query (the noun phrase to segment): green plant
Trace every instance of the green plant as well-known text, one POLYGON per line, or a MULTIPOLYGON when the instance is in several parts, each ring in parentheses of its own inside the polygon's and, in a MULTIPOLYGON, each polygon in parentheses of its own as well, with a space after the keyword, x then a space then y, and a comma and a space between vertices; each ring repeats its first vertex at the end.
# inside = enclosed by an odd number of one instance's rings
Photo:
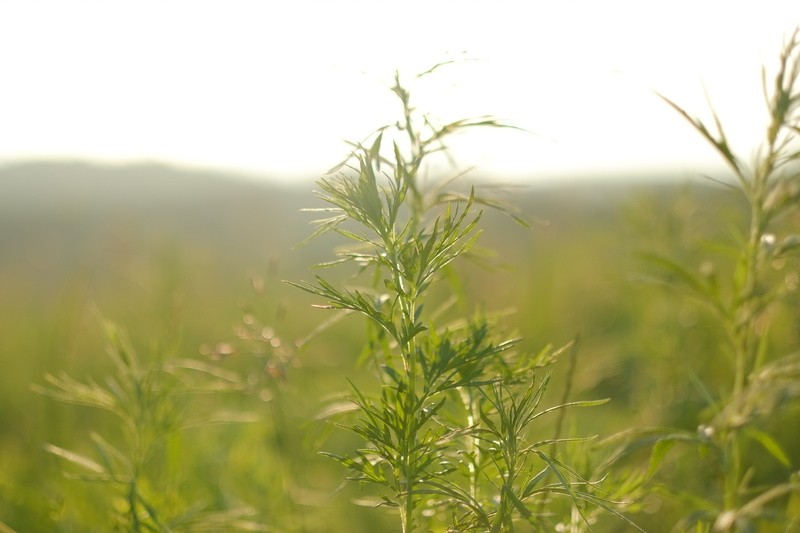
POLYGON ((288 282, 325 300, 324 308, 365 315, 369 329, 361 360, 370 364, 376 380, 373 395, 351 380, 352 404, 333 406, 327 411, 343 413, 355 410, 355 421, 341 423, 367 444, 348 455, 330 455, 353 472, 351 479, 380 487, 376 504, 397 509, 403 533, 445 525, 452 531, 513 531, 520 522, 540 527, 560 521, 558 498, 563 496, 567 511, 582 515, 587 504, 620 515, 615 504, 593 493, 592 483, 555 456, 556 446, 576 439, 535 437, 541 417, 569 406, 594 406, 604 401, 577 401, 540 409, 549 378, 535 379, 535 372, 553 361, 562 350, 546 349, 534 356, 517 353, 518 339, 496 340, 499 328, 496 318, 478 312, 470 318, 453 315, 455 301, 462 298, 453 260, 475 253, 483 206, 497 208, 522 222, 514 208, 474 192, 454 190, 454 180, 430 180, 427 165, 432 155, 444 151, 448 137, 471 127, 504 127, 492 118, 465 119, 442 125, 413 109, 408 92, 397 75, 392 89, 402 105, 402 118, 396 125, 381 127, 363 143, 353 143, 353 153, 319 182, 321 199, 329 206, 309 211, 322 214, 310 239, 332 231, 348 239, 354 246, 341 250, 337 259, 320 267, 350 263, 357 271, 350 280, 340 285, 318 275, 315 282, 288 282), (386 155, 386 139, 391 137, 391 148, 386 155), (447 287, 456 294, 448 298, 447 287))
POLYGON ((697 415, 702 421, 696 432, 674 431, 654 438, 662 449, 678 441, 689 442, 717 466, 706 491, 669 486, 663 490, 692 503, 692 511, 679 527, 695 526, 700 530, 729 531, 763 531, 772 524, 780 528, 798 521, 797 509, 791 506, 800 493, 800 480, 780 435, 780 423, 797 425, 797 402, 800 397, 800 359, 796 353, 796 340, 786 329, 787 321, 795 320, 797 307, 796 276, 785 272, 786 264, 796 265, 800 237, 794 233, 800 202, 800 176, 797 163, 800 158, 800 42, 796 31, 784 48, 772 86, 768 86, 766 70, 761 73, 770 117, 765 140, 749 165, 734 153, 719 118, 713 111, 713 129, 664 96, 664 100, 682 116, 718 151, 736 180, 722 185, 740 192, 746 203, 745 223, 735 230, 735 242, 704 243, 705 257, 699 265, 687 265, 665 254, 646 253, 647 260, 669 275, 668 282, 682 286, 697 301, 701 302, 724 339, 713 354, 715 373, 707 382, 695 376, 696 388, 707 401, 707 408, 697 415), (718 381, 721 375, 728 383, 718 381))
POLYGON ((182 486, 176 469, 182 454, 180 437, 205 425, 255 420, 250 413, 231 411, 208 411, 190 408, 190 402, 203 395, 242 390, 243 385, 237 375, 200 360, 158 357, 153 363, 143 361, 120 330, 110 322, 105 322, 105 330, 115 374, 106 378, 104 385, 92 380, 82 382, 65 375, 46 375, 47 386, 35 386, 34 390, 60 401, 103 411, 112 415, 117 423, 112 437, 93 431, 90 436, 96 458, 49 443, 45 449, 78 469, 63 468, 64 475, 69 478, 101 484, 108 487, 104 497, 107 523, 100 527, 130 532, 161 531, 263 530, 259 525, 246 519, 251 512, 246 507, 215 511, 202 501, 187 501, 186 487, 182 486))

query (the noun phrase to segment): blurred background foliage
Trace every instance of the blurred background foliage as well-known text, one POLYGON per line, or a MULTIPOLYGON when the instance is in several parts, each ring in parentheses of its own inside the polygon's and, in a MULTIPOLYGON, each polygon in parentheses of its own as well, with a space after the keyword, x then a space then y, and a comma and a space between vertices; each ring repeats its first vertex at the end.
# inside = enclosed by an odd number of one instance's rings
MULTIPOLYGON (((315 299, 280 282, 308 278, 307 266, 327 259, 336 239, 323 238, 293 250, 313 230, 299 208, 319 205, 307 183, 292 188, 158 166, 103 167, 74 163, 35 163, 0 168, 0 409, 0 522, 17 531, 107 531, 109 494, 104 486, 64 477, 71 467, 45 450, 46 442, 92 456, 91 431, 120 439, 112 418, 87 408, 63 404, 31 391, 46 373, 102 382, 113 369, 106 352, 102 319, 121 324, 141 358, 174 357, 211 361, 241 376, 246 386, 234 394, 206 395, 190 404, 190 411, 236 410, 255 414, 255 421, 190 429, 167 437, 157 492, 167 501, 203 502, 208 510, 249 508, 248 519, 280 531, 372 531, 391 530, 395 520, 352 503, 363 497, 356 484, 342 484, 346 471, 317 451, 343 452, 357 445, 352 436, 320 418, 347 388, 345 376, 366 382, 353 369, 364 339, 364 322, 352 316, 314 336, 312 331, 331 316, 310 308, 315 299)), ((489 266, 459 263, 468 311, 473 304, 488 311, 514 309, 502 326, 521 335, 526 348, 535 353, 548 343, 560 346, 580 335, 577 369, 571 383, 571 399, 612 398, 607 405, 568 413, 569 432, 606 437, 630 428, 671 426, 695 432, 706 404, 699 382, 710 388, 728 386, 727 364, 712 359, 724 337, 701 307, 677 292, 642 259, 642 252, 660 252, 698 270, 724 264, 725 242, 734 242, 747 208, 742 198, 721 185, 697 177, 690 185, 663 178, 510 187, 505 192, 535 224, 528 231, 489 211, 479 244, 495 251, 489 266)), ((788 353, 798 348, 797 262, 774 264, 774 275, 788 287, 787 314, 773 325, 772 338, 780 339, 788 353)), ((632 518, 647 531, 677 522, 688 510, 654 492, 632 518)), ((701 492, 706 481, 702 458, 683 461, 688 449, 672 451, 660 475, 701 492)), ((800 439, 797 407, 772 422, 794 469, 800 464, 800 439)), ((554 404, 562 395, 568 373, 566 359, 556 365, 548 395, 554 404)), ((786 467, 775 462, 759 465, 763 483, 786 478, 786 467)), ((797 227, 795 218, 780 223, 797 227)), ((621 525, 611 519, 608 531, 621 525)))

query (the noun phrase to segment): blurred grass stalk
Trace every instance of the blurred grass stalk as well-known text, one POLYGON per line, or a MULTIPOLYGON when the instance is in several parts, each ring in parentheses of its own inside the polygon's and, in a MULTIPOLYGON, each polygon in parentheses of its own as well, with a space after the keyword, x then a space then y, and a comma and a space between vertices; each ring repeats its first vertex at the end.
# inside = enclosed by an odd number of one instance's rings
POLYGON ((718 355, 720 368, 725 360, 731 362, 730 385, 714 402, 712 419, 697 429, 701 445, 712 443, 718 454, 722 478, 718 495, 699 495, 716 513, 708 518, 715 531, 749 531, 770 514, 768 506, 800 490, 798 475, 793 473, 783 482, 766 487, 752 487, 749 482, 755 475, 755 467, 745 460, 745 449, 753 442, 789 470, 789 460, 779 440, 760 428, 768 418, 777 416, 800 397, 800 357, 786 353, 781 339, 770 337, 770 328, 780 305, 790 292, 782 281, 772 281, 769 274, 773 264, 795 257, 800 244, 800 236, 794 233, 783 236, 776 235, 776 222, 796 213, 800 198, 800 86, 800 34, 796 30, 784 47, 772 85, 768 85, 766 68, 761 73, 770 119, 765 139, 749 167, 732 150, 720 119, 712 109, 713 129, 668 98, 661 97, 694 127, 719 153, 736 179, 735 186, 741 191, 749 207, 749 226, 745 231, 730 278, 722 279, 712 264, 707 263, 698 274, 668 256, 650 256, 651 260, 666 270, 711 309, 727 335, 730 357, 722 347, 718 355))

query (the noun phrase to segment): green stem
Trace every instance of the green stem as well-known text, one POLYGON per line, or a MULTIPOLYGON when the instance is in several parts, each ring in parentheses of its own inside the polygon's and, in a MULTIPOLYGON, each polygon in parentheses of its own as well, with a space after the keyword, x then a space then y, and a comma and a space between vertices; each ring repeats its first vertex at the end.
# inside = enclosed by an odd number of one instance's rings
POLYGON ((506 532, 511 532, 515 531, 513 516, 514 503, 510 501, 516 476, 516 444, 508 442, 508 448, 505 453, 505 459, 507 470, 503 485, 501 487, 500 501, 497 519, 492 530, 493 533, 506 532))
POLYGON ((756 295, 759 245, 763 229, 760 220, 760 208, 754 204, 752 208, 750 231, 745 253, 745 277, 743 285, 739 292, 737 311, 734 315, 735 349, 735 373, 733 393, 735 397, 742 392, 746 384, 748 369, 753 352, 753 333, 754 309, 756 295))
POLYGON ((129 483, 128 500, 129 509, 132 531, 137 532, 141 531, 141 525, 138 517, 137 508, 137 499, 136 480, 135 478, 129 483))
POLYGON ((278 469, 282 494, 281 505, 286 507, 286 513, 294 524, 290 530, 303 532, 307 530, 304 512, 300 511, 294 497, 296 484, 292 481, 298 478, 292 454, 288 453, 290 444, 288 439, 291 429, 291 425, 286 419, 286 410, 284 403, 283 392, 279 383, 273 389, 273 398, 270 410, 273 426, 271 438, 273 447, 276 451, 279 458, 278 469))
POLYGON ((734 509, 738 508, 739 502, 739 486, 741 477, 742 461, 740 440, 738 437, 738 431, 734 430, 727 436, 728 442, 728 472, 726 472, 724 501, 727 509, 734 509))
MULTIPOLYGON (((766 156, 756 170, 752 180, 746 191, 750 205, 750 223, 748 239, 745 250, 745 275, 742 285, 738 287, 737 306, 733 315, 733 338, 735 354, 735 372, 732 397, 733 401, 737 401, 747 385, 748 375, 752 372, 757 348, 756 328, 758 297, 758 277, 763 261, 760 250, 761 240, 767 229, 769 218, 765 205, 770 179, 775 167, 776 155, 775 137, 769 138, 766 156)), ((732 509, 738 506, 742 465, 742 454, 738 427, 733 427, 727 437, 727 450, 725 490, 724 498, 726 507, 732 509)))
POLYGON ((416 423, 417 399, 416 395, 417 367, 416 342, 412 333, 416 311, 417 290, 404 274, 404 270, 399 258, 395 232, 393 230, 390 235, 385 236, 385 244, 392 268, 393 281, 398 290, 398 304, 400 311, 400 326, 397 338, 406 375, 407 388, 403 408, 403 426, 399 437, 400 459, 400 482, 399 491, 403 496, 403 502, 400 509, 402 533, 410 533, 413 528, 414 486, 417 475, 415 461, 412 451, 417 439, 418 428, 416 423))
MULTIPOLYGON (((469 492, 470 496, 473 500, 477 500, 478 494, 478 472, 480 461, 480 456, 479 441, 477 436, 473 431, 468 438, 467 444, 467 448, 469 479, 469 492)), ((467 428, 474 428, 477 422, 476 407, 471 388, 463 387, 458 389, 462 402, 467 413, 467 428)))
MULTIPOLYGON (((414 495, 413 491, 416 478, 416 469, 415 460, 412 456, 412 450, 417 438, 416 412, 417 408, 416 387, 416 373, 417 368, 415 339, 411 337, 407 342, 406 350, 407 370, 407 380, 408 386, 405 409, 404 446, 404 470, 405 491, 403 532, 408 533, 412 531, 413 521, 414 495)), ((403 318, 405 331, 412 331, 415 308, 414 296, 410 294, 409 299, 406 303, 406 311, 403 318)))

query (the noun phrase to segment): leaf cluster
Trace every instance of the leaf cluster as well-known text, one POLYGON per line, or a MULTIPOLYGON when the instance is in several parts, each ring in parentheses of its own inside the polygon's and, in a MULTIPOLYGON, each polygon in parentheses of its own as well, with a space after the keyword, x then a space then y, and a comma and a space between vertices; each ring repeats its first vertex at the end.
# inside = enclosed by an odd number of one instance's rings
POLYGON ((393 91, 402 103, 403 117, 395 127, 380 127, 371 143, 353 143, 354 153, 319 182, 319 198, 329 206, 311 211, 324 214, 310 238, 334 231, 351 243, 336 260, 319 266, 354 265, 358 273, 368 273, 373 282, 369 288, 340 285, 317 274, 315 282, 288 282, 324 300, 318 307, 360 314, 369 320, 364 358, 373 362, 380 391, 374 397, 350 382, 356 419, 338 424, 363 438, 365 445, 349 455, 327 454, 352 471, 350 479, 378 487, 378 504, 398 510, 403 532, 444 522, 453 531, 512 531, 518 521, 543 524, 540 504, 555 496, 564 496, 576 503, 612 508, 613 504, 577 487, 589 484, 573 469, 542 450, 570 440, 559 438, 528 440, 537 418, 566 407, 598 405, 603 402, 574 402, 539 410, 548 380, 536 382, 531 370, 555 359, 560 350, 547 349, 536 357, 515 352, 519 339, 495 340, 497 324, 480 315, 442 321, 448 310, 446 305, 428 311, 435 299, 430 288, 453 275, 451 264, 472 249, 480 233, 481 206, 501 209, 517 221, 524 222, 515 210, 496 200, 447 188, 453 179, 423 187, 422 172, 428 156, 446 149, 445 139, 456 132, 476 126, 502 126, 491 118, 460 120, 438 128, 428 116, 418 117, 398 76, 393 91), (398 133, 405 136, 405 143, 393 140, 389 156, 384 154, 384 139, 398 133))

